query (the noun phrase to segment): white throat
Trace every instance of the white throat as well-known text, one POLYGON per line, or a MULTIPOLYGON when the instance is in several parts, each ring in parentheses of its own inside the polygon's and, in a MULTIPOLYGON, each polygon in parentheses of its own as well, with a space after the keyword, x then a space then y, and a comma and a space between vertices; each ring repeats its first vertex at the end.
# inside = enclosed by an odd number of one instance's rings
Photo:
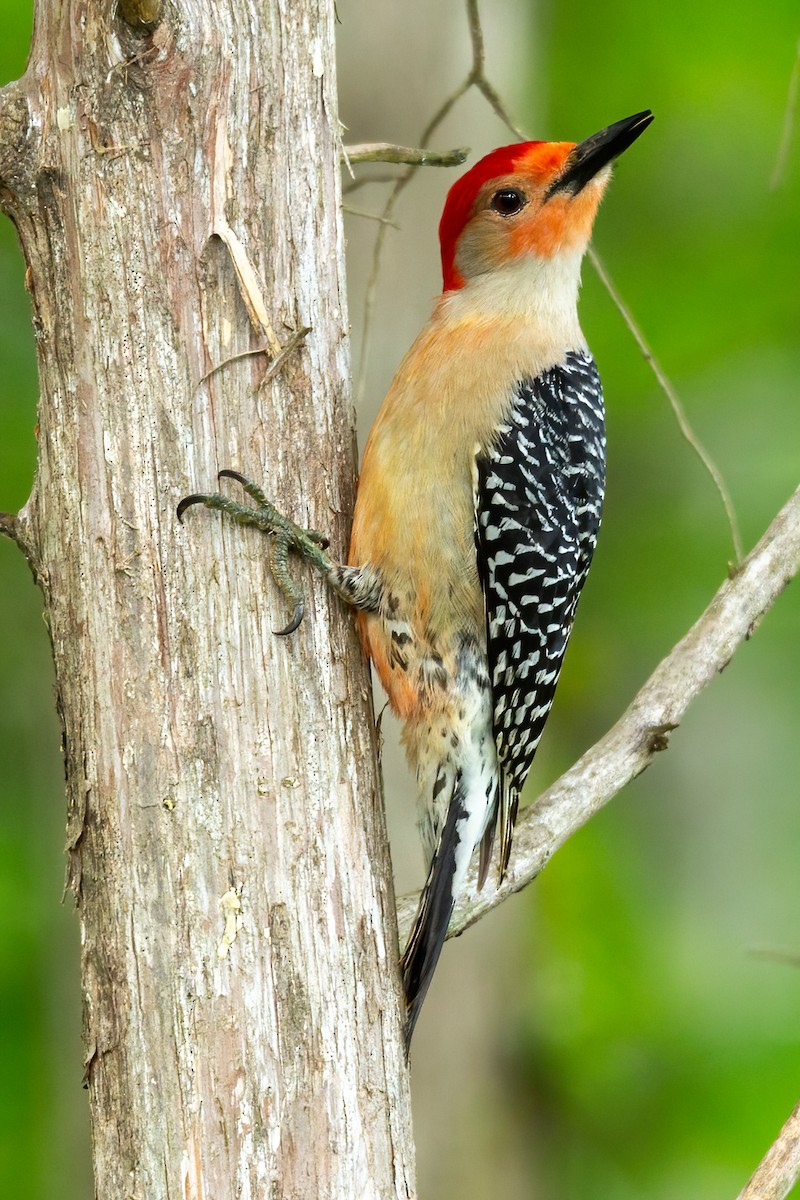
POLYGON ((442 314, 446 319, 473 318, 514 318, 539 325, 566 335, 572 334, 582 341, 577 313, 577 305, 583 249, 545 259, 531 256, 475 277, 459 290, 445 294, 442 303, 442 314))

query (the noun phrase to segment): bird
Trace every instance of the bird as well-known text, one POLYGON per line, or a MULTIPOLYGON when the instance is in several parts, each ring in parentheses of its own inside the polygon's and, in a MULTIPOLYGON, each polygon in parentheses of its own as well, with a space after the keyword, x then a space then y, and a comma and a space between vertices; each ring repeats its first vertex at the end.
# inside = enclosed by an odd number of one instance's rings
POLYGON ((219 473, 240 482, 256 507, 216 493, 188 495, 178 506, 179 518, 192 503, 216 508, 271 535, 273 576, 295 609, 281 636, 294 632, 304 615, 302 590, 288 572, 288 552, 298 552, 323 572, 334 591, 356 611, 361 642, 403 727, 402 739, 418 788, 418 824, 429 870, 401 962, 408 1047, 475 853, 479 856, 477 887, 484 888, 498 842, 497 881, 507 873, 520 795, 549 715, 579 599, 595 549, 605 489, 605 405, 598 371, 578 321, 581 264, 614 161, 644 132, 654 117, 647 109, 612 124, 578 143, 531 141, 499 147, 477 162, 449 188, 439 228, 443 286, 430 318, 402 360, 364 447, 347 564, 332 560, 321 532, 303 529, 274 508, 260 487, 233 470, 219 473))

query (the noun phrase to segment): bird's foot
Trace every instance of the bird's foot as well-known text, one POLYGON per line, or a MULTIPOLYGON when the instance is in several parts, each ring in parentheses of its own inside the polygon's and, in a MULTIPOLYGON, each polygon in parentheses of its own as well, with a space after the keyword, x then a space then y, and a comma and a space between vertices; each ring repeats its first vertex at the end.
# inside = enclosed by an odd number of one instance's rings
POLYGON ((302 528, 280 513, 266 497, 261 488, 237 472, 225 469, 219 472, 219 478, 230 478, 236 480, 254 501, 257 507, 237 502, 219 493, 188 495, 177 506, 177 516, 180 521, 188 507, 198 504, 226 513, 239 524, 253 526, 271 536, 270 566, 273 578, 293 609, 293 615, 286 627, 275 632, 280 636, 288 635, 298 628, 304 616, 304 602, 302 590, 289 573, 288 558, 290 550, 300 554, 328 575, 335 565, 325 551, 329 543, 327 538, 317 530, 302 528))

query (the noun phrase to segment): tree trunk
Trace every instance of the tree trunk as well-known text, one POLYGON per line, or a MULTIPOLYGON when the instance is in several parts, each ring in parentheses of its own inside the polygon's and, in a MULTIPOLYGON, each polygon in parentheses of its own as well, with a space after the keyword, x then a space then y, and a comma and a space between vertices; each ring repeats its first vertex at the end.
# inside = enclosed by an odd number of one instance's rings
POLYGON ((178 525, 174 505, 187 491, 214 490, 217 469, 231 466, 258 480, 285 512, 331 534, 334 553, 344 553, 353 496, 354 450, 341 232, 332 0, 188 0, 159 14, 156 0, 125 0, 126 23, 112 0, 38 0, 31 60, 23 80, 0 93, 0 199, 20 232, 34 307, 41 383, 38 472, 31 499, 7 530, 17 537, 45 594, 66 748, 69 873, 82 927, 87 1084, 90 1092, 97 1195, 105 1200, 410 1197, 414 1192, 407 1069, 402 1048, 394 900, 376 763, 368 679, 349 616, 301 566, 309 615, 293 638, 272 636, 289 615, 267 572, 267 540, 195 509, 178 525), (304 325, 313 331, 269 378, 269 358, 304 325), (266 344, 271 352, 237 359, 208 374, 223 361, 266 344))

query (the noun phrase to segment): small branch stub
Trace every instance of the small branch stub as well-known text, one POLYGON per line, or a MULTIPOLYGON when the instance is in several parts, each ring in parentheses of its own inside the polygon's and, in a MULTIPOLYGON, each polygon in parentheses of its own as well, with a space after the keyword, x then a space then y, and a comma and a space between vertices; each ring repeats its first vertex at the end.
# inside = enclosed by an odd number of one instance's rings
POLYGON ((380 162, 385 163, 450 167, 463 164, 469 153, 469 148, 458 148, 443 152, 432 151, 425 148, 406 147, 389 143, 365 143, 343 148, 343 157, 351 164, 380 162))
POLYGON ((5 536, 14 541, 17 541, 18 534, 17 525, 17 519, 14 514, 5 512, 0 512, 0 535, 5 536))
POLYGON ((0 88, 0 210, 11 211, 16 201, 32 202, 35 198, 35 151, 40 134, 32 125, 28 100, 20 83, 14 82, 0 88))
POLYGON ((0 512, 0 537, 5 537, 14 542, 32 566, 32 549, 26 534, 25 528, 17 514, 6 512, 0 512))

